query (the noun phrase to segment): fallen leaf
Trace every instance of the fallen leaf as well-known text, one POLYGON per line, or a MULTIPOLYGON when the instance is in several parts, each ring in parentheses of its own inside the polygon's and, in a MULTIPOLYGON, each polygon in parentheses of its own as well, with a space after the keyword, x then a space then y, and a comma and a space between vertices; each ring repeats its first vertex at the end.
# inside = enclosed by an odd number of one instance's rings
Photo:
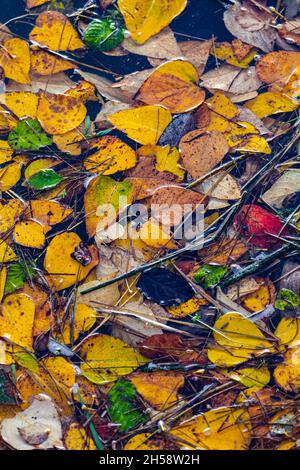
POLYGON ((146 0, 146 2, 138 0, 133 4, 128 0, 118 0, 118 6, 124 18, 127 27, 131 34, 133 40, 139 44, 143 44, 150 38, 159 32, 164 28, 178 15, 184 10, 187 4, 187 0, 174 0, 171 2, 169 0, 164 4, 157 0, 146 0))
POLYGON ((110 122, 118 129, 125 133, 132 139, 143 145, 155 145, 158 141, 166 127, 169 125, 172 120, 170 112, 159 106, 144 106, 142 107, 125 110, 109 116, 110 122))
POLYGON ((84 48, 85 46, 78 34, 69 21, 62 13, 55 11, 45 11, 36 18, 36 25, 31 31, 29 36, 31 41, 40 45, 48 48, 54 51, 72 51, 84 48))
POLYGON ((21 39, 17 38, 13 38, 5 41, 4 45, 1 47, 0 56, 0 64, 4 72, 6 78, 9 78, 13 80, 22 84, 30 83, 29 73, 30 69, 30 55, 29 48, 27 42, 21 39))
POLYGON ((99 334, 91 337, 84 342, 80 351, 80 355, 84 362, 81 365, 81 369, 85 377, 94 383, 100 384, 114 381, 122 376, 127 375, 140 366, 146 363, 148 360, 142 356, 139 352, 135 350, 122 341, 107 335, 99 334))
POLYGON ((196 130, 198 131, 193 131, 187 134, 181 139, 180 146, 180 151, 182 155, 183 165, 194 180, 204 176, 222 160, 228 151, 229 147, 225 138, 220 132, 213 132, 203 135, 202 131, 196 130))

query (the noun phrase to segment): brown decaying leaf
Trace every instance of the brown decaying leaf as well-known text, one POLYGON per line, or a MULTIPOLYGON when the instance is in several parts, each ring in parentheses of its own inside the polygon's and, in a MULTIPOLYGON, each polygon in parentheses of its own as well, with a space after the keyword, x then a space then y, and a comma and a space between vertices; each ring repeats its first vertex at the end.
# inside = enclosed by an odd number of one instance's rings
POLYGON ((179 146, 182 157, 183 165, 191 176, 195 180, 204 176, 218 164, 225 156, 229 149, 226 139, 220 132, 213 132, 203 135, 202 131, 193 131, 185 135, 182 139, 179 146))

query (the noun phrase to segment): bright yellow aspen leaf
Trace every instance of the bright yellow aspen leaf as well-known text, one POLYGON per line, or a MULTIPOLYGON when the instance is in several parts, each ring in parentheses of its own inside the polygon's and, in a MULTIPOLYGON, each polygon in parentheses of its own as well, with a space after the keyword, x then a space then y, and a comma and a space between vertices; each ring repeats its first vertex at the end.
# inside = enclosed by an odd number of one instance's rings
POLYGON ((3 265, 0 271, 0 303, 2 300, 4 295, 5 287, 7 276, 7 268, 4 266, 3 265))
POLYGON ((130 32, 133 40, 139 44, 143 44, 148 39, 161 31, 164 27, 168 26, 171 21, 184 10, 187 4, 187 0, 133 0, 118 0, 118 6, 124 18, 127 28, 130 32))
POLYGON ((123 450, 127 451, 132 450, 130 451, 155 450, 166 450, 166 442, 155 434, 151 440, 152 434, 150 433, 140 433, 142 434, 137 434, 130 439, 124 446, 123 450))
POLYGON ((64 95, 72 97, 84 103, 87 101, 98 101, 98 97, 96 95, 96 87, 92 83, 83 80, 79 82, 77 86, 68 90, 64 93, 64 95))
POLYGON ((234 365, 240 364, 253 356, 258 356, 270 350, 271 344, 265 337, 255 324, 241 314, 233 312, 221 316, 214 325, 214 338, 218 347, 210 347, 208 350, 208 357, 210 361, 220 366, 228 367, 234 365))
POLYGON ((0 106, 1 112, 8 120, 10 127, 15 127, 19 121, 14 117, 14 115, 18 118, 26 118, 24 117, 36 118, 37 113, 38 101, 38 96, 31 92, 18 91, 14 92, 8 92, 0 95, 0 103, 6 106, 0 106), (11 113, 8 112, 11 111, 11 113))
POLYGON ((48 274, 48 278, 49 282, 54 289, 58 291, 65 289, 83 280, 88 274, 98 263, 98 256, 96 248, 94 246, 90 246, 89 248, 92 260, 88 265, 84 266, 75 259, 72 256, 82 241, 76 233, 72 232, 65 232, 54 237, 51 241, 47 248, 44 263, 44 267, 48 274))
POLYGON ((47 226, 52 226, 62 222, 69 217, 74 212, 71 208, 65 205, 53 200, 32 200, 25 215, 30 218, 34 219, 47 226))
POLYGON ((132 139, 143 145, 155 145, 158 141, 166 127, 171 123, 172 119, 170 112, 160 106, 141 106, 143 107, 134 108, 118 112, 109 116, 110 122, 118 129, 125 133, 132 139))
POLYGON ((155 372, 153 373, 136 373, 130 376, 129 378, 136 388, 139 394, 157 410, 166 410, 175 404, 178 400, 178 391, 184 384, 185 379, 183 373, 173 372, 155 372))
POLYGON ((37 112, 37 117, 45 131, 51 134, 64 134, 74 129, 80 125, 85 118, 87 110, 83 103, 74 98, 63 95, 56 95, 48 92, 44 92, 40 95, 37 112))
POLYGON ((156 159, 156 163, 155 167, 157 171, 162 172, 168 172, 173 174, 178 177, 179 181, 184 178, 185 172, 181 167, 179 163, 180 158, 180 154, 176 148, 169 145, 163 147, 159 146, 151 145, 147 145, 138 149, 138 157, 151 157, 154 155, 156 159))
POLYGON ((168 431, 169 434, 177 439, 179 444, 181 444, 181 448, 193 450, 199 449, 206 450, 246 450, 251 440, 251 433, 250 418, 247 412, 242 409, 234 409, 225 407, 212 410, 191 419, 168 431))
POLYGON ((58 135, 53 136, 53 141, 59 150, 74 156, 79 156, 81 153, 81 143, 84 139, 84 136, 79 127, 75 129, 70 131, 64 134, 58 135))
POLYGON ((11 247, 3 240, 0 240, 0 263, 5 263, 15 261, 17 260, 17 257, 15 253, 11 247))
POLYGON ((81 365, 81 369, 85 377, 92 382, 100 384, 110 382, 117 380, 120 376, 127 375, 140 366, 149 361, 137 351, 124 342, 111 336, 99 334, 89 338, 84 342, 80 351, 80 355, 83 361, 81 365))
POLYGON ((274 372, 274 378, 276 382, 281 388, 287 392, 297 393, 300 389, 300 345, 292 348, 285 353, 284 358, 284 362, 275 368, 274 372))
POLYGON ((19 222, 15 225, 13 234, 14 236, 14 241, 18 244, 26 247, 40 249, 44 247, 46 240, 45 233, 49 230, 39 222, 34 220, 24 220, 19 222))
POLYGON ((221 43, 216 45, 212 50, 213 55, 218 59, 226 61, 229 64, 242 68, 247 68, 250 63, 254 58, 257 52, 255 49, 251 50, 240 62, 236 57, 233 49, 231 43, 221 43))
POLYGON ((78 339, 80 333, 86 332, 92 328, 96 321, 96 311, 92 308, 85 304, 77 303, 75 309, 73 318, 69 318, 65 321, 62 321, 61 329, 61 333, 58 334, 58 338, 62 337, 65 344, 71 344, 78 339))
POLYGON ((82 427, 76 423, 72 423, 68 428, 64 435, 64 439, 65 445, 68 450, 80 451, 97 450, 97 448, 92 440, 87 434, 84 427, 82 427))
POLYGON ((147 245, 153 248, 158 249, 164 247, 172 249, 176 249, 177 245, 171 239, 171 233, 167 231, 164 227, 153 219, 150 219, 142 225, 139 232, 140 239, 147 245))
POLYGON ((271 375, 269 371, 266 367, 258 368, 252 368, 244 368, 233 371, 226 372, 225 374, 232 379, 243 384, 248 388, 252 387, 256 387, 257 389, 262 388, 269 383, 271 379, 271 375))
POLYGON ((30 40, 36 43, 55 51, 72 51, 86 47, 85 46, 78 34, 69 21, 66 16, 59 12, 53 11, 45 11, 38 16, 36 20, 36 25, 32 30, 30 34, 30 40))
POLYGON ((23 203, 18 199, 8 199, 10 200, 0 199, 0 233, 3 234, 5 233, 13 227, 16 221, 23 211, 25 207, 23 203))
POLYGON ((51 54, 43 50, 39 49, 31 50, 31 71, 39 75, 46 76, 55 74, 64 71, 72 69, 76 66, 70 62, 66 60, 51 54))
POLYGON ((280 341, 280 349, 283 350, 288 347, 297 347, 300 343, 300 318, 283 318, 279 323, 275 331, 275 335, 280 341))
POLYGON ((1 306, 1 313, 0 336, 8 340, 7 347, 7 351, 12 351, 21 350, 17 347, 26 348, 32 351, 33 336, 32 332, 35 312, 35 306, 33 301, 28 295, 24 294, 13 293, 5 297, 1 306), (13 343, 15 344, 10 344, 9 342, 13 343))
POLYGON ((6 191, 10 189, 17 184, 17 183, 21 177, 21 165, 18 163, 13 163, 0 169, 0 191, 6 191))
POLYGON ((180 318, 183 317, 196 313, 203 305, 207 305, 208 303, 204 298, 192 297, 194 298, 190 299, 186 302, 185 302, 178 306, 172 307, 167 308, 168 313, 174 317, 180 318))
POLYGON ((274 114, 293 111, 297 109, 299 105, 296 100, 286 95, 276 92, 268 92, 260 94, 255 98, 247 102, 245 106, 249 109, 261 119, 274 114))
POLYGON ((26 84, 30 83, 29 73, 30 69, 30 51, 27 42, 21 39, 17 38, 13 38, 8 40, 1 46, 0 53, 0 65, 4 72, 6 78, 9 78, 17 82, 22 84, 26 84))
POLYGON ((91 154, 84 161, 84 165, 87 170, 91 172, 105 175, 109 175, 132 168, 136 165, 137 159, 135 151, 127 144, 115 137, 109 136, 105 136, 100 138, 95 139, 88 145, 88 149, 91 154))
POLYGON ((13 151, 7 141, 0 140, 0 164, 2 164, 12 160, 13 152, 13 151))

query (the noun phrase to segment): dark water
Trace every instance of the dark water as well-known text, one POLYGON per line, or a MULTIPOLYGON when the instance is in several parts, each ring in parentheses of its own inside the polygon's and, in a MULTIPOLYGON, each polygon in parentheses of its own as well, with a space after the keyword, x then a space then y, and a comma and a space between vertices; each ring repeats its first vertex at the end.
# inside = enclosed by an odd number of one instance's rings
MULTIPOLYGON (((223 14, 224 8, 222 3, 217 0, 189 0, 188 6, 184 13, 174 20, 171 26, 176 35, 178 41, 192 39, 206 39, 211 38, 213 34, 220 40, 230 40, 231 36, 224 26, 223 19, 223 14)), ((146 59, 132 54, 127 57, 112 57, 97 53, 96 55, 91 53, 84 57, 84 61, 99 66, 104 66, 117 73, 122 75, 150 67, 146 59)), ((4 23, 27 13, 25 9, 25 0, 1 0, 0 7, 0 22, 4 23)), ((27 38, 30 31, 34 24, 35 16, 29 16, 25 18, 20 18, 9 23, 10 29, 15 33, 23 37, 27 38)), ((82 0, 75 0, 74 3, 75 8, 82 7, 86 2, 82 0)))

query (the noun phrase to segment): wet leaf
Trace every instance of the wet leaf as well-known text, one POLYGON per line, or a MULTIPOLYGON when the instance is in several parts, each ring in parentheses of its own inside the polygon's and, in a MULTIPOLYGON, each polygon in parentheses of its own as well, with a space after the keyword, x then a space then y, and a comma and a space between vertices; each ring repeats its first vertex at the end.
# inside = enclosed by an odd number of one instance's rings
POLYGON ((172 120, 170 112, 159 106, 144 106, 142 107, 125 110, 109 116, 110 122, 118 129, 122 131, 132 139, 144 145, 155 145, 158 141, 166 127, 169 125, 172 120))
POLYGON ((219 283, 222 278, 224 277, 228 270, 228 268, 227 267, 211 265, 203 265, 195 274, 194 276, 195 282, 199 283, 203 288, 207 289, 214 286, 219 283))
POLYGON ((69 21, 62 13, 54 11, 45 11, 38 16, 36 20, 36 25, 32 30, 30 34, 30 40, 42 46, 45 46, 54 51, 73 51, 79 49, 84 48, 84 44, 80 39, 78 34, 69 21))
POLYGON ((128 30, 129 30, 134 41, 139 44, 143 44, 148 39, 161 31, 164 27, 168 26, 171 21, 185 9, 187 2, 186 0, 174 0, 171 2, 168 0, 166 4, 161 4, 161 2, 157 0, 147 0, 146 1, 137 0, 134 5, 130 0, 118 0, 118 5, 123 16, 128 30))
POLYGON ((11 147, 15 150, 39 150, 39 149, 52 144, 52 139, 45 133, 37 120, 29 118, 19 121, 19 122, 15 129, 11 131, 8 137, 8 141, 11 147))
POLYGON ((30 177, 27 182, 29 186, 30 187, 35 190, 41 190, 50 189, 55 187, 60 183, 63 181, 63 177, 56 173, 53 169, 49 168, 50 169, 43 169, 39 171, 31 176, 30 177))
POLYGON ((160 304, 161 305, 169 307, 179 305, 188 300, 194 296, 193 290, 187 282, 178 274, 163 268, 155 268, 143 273, 140 278, 137 285, 138 288, 142 293, 146 299, 160 304))
POLYGON ((29 70, 30 72, 30 53, 29 48, 27 42, 23 40, 16 37, 7 40, 2 47, 0 53, 0 64, 4 72, 6 78, 9 78, 19 83, 24 84, 30 83, 29 70))

